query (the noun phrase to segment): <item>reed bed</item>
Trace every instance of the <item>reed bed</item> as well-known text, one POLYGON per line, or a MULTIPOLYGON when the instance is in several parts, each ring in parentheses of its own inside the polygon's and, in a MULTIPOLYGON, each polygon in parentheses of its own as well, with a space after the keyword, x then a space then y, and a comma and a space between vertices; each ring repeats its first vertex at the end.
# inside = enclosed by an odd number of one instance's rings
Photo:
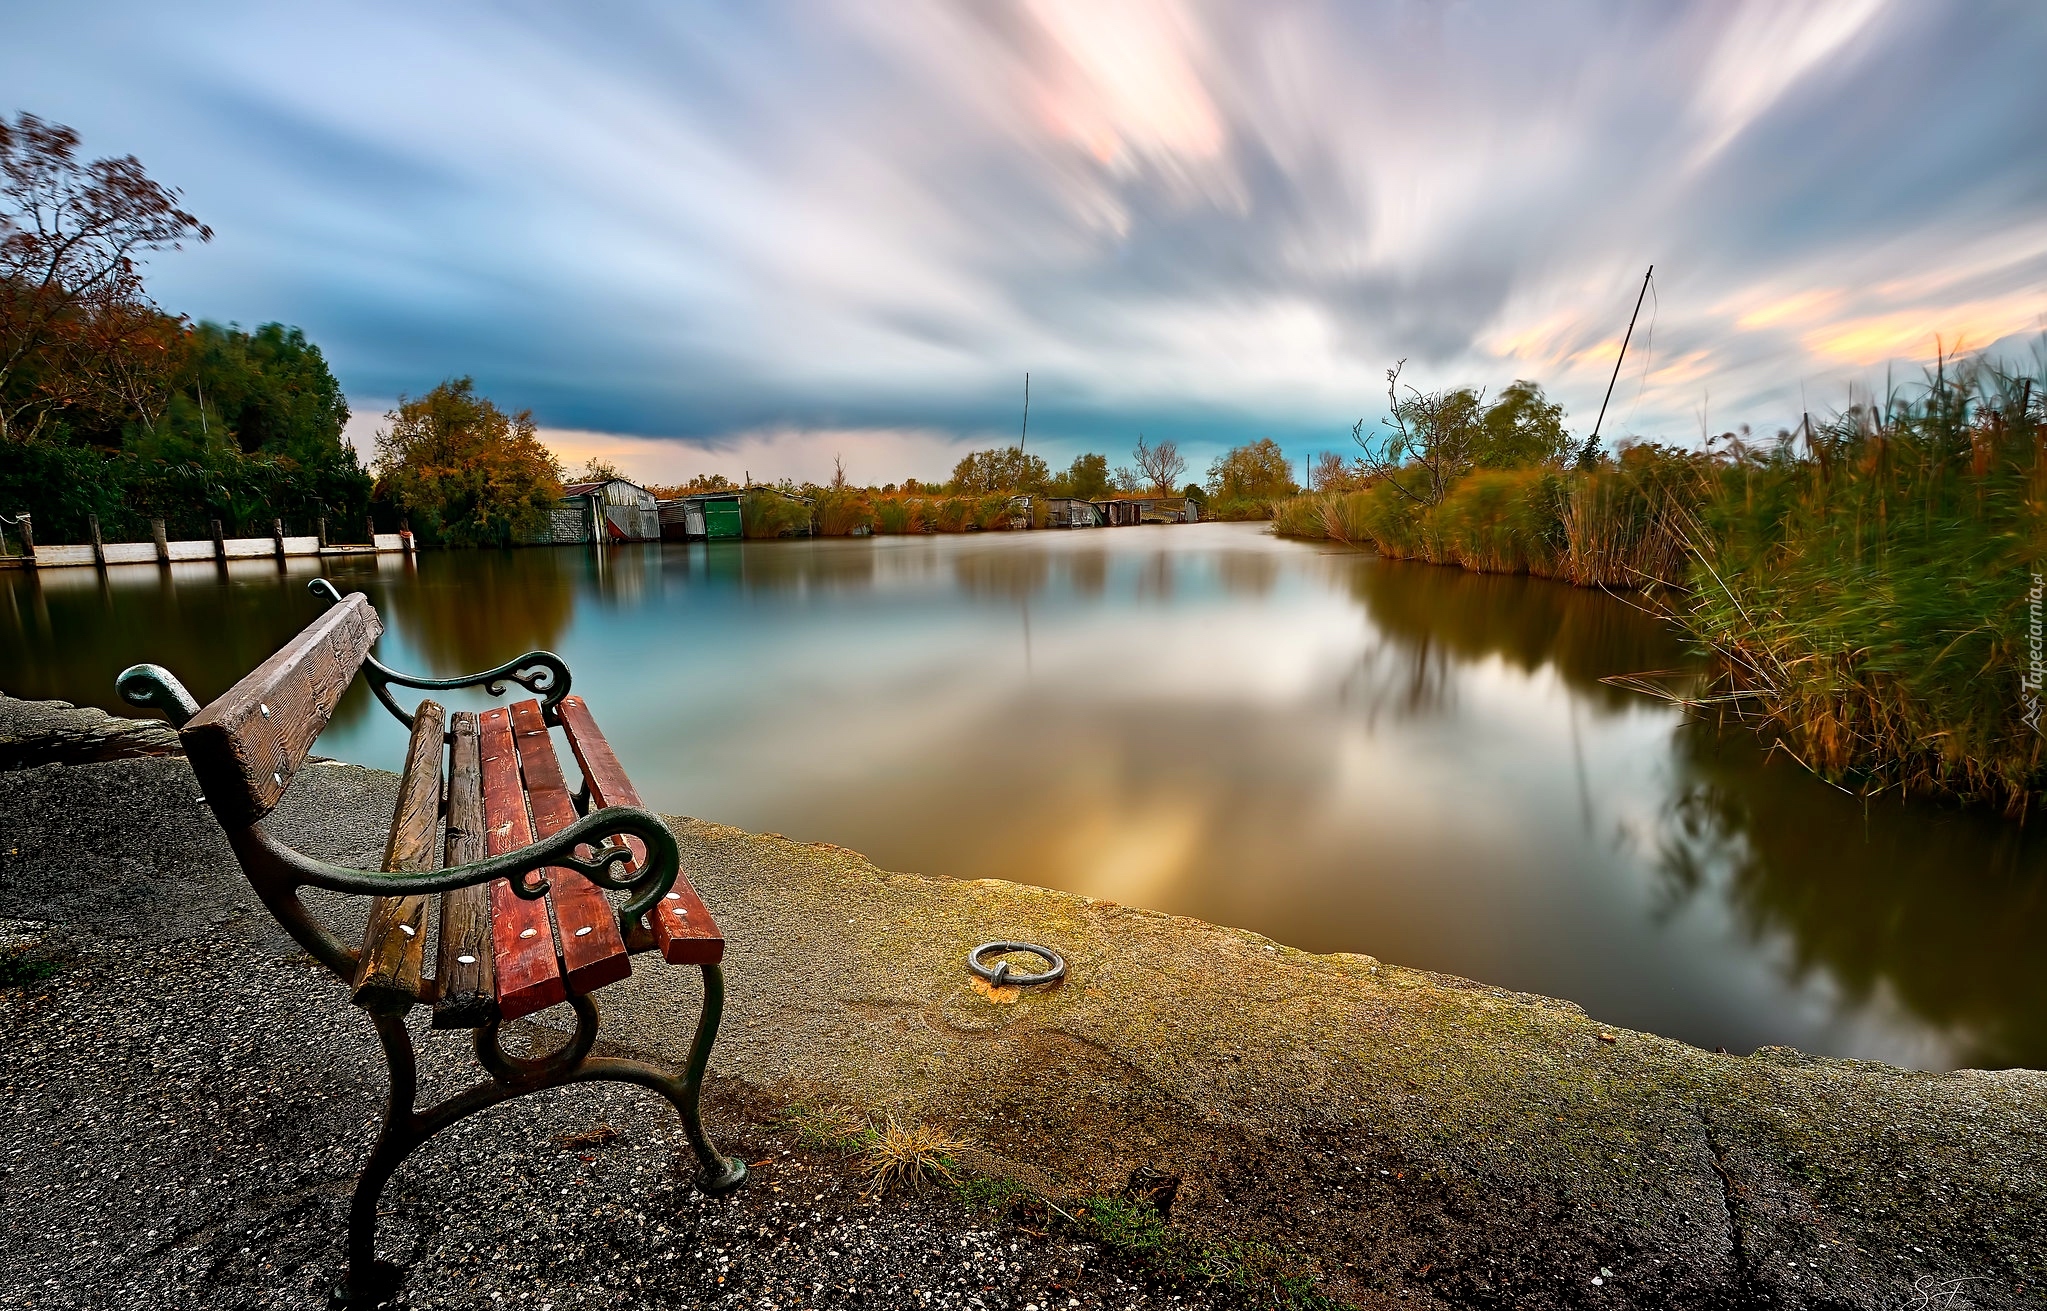
POLYGON ((1718 705, 1771 729, 1778 744, 1822 776, 1865 792, 1916 791, 1981 801, 2023 818, 2047 787, 2047 747, 2026 695, 2038 615, 2035 584, 2047 545, 2047 465, 2038 380, 1969 360, 1940 366, 1919 398, 1860 406, 1806 431, 1805 449, 1740 450, 1716 465, 1701 503, 1679 520, 1697 578, 1674 611, 1690 633, 1719 657, 1723 680, 1718 705))
POLYGON ((1361 491, 1295 498, 1275 508, 1276 533, 1372 547, 1388 557, 1448 564, 1487 573, 1528 573, 1594 587, 1629 590, 1684 582, 1687 554, 1676 511, 1696 502, 1700 487, 1698 462, 1666 448, 1634 447, 1597 469, 1474 470, 1455 483, 1438 505, 1426 506, 1386 478, 1361 491))
POLYGON ((1915 395, 1864 404, 1759 445, 1728 435, 1699 452, 1638 445, 1590 469, 1474 470, 1433 506, 1424 506, 1383 478, 1362 492, 1294 499, 1275 508, 1276 533, 1372 546, 1383 554, 1493 573, 1531 573, 1594 588, 1645 590, 1716 664, 1715 687, 1685 704, 1750 722, 1817 775, 1862 793, 1918 792, 1987 803, 2023 818, 2047 789, 2047 740, 2039 729, 2035 656, 2041 599, 2035 580, 2047 566, 2047 447, 2042 379, 2008 372, 1982 359, 1942 361, 1915 395))

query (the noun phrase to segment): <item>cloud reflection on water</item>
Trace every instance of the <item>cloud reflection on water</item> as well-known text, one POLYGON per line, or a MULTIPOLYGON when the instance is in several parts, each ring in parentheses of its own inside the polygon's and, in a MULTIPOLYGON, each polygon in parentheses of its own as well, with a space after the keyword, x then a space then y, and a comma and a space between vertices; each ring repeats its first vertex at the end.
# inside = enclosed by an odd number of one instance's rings
MULTIPOLYGON (((650 802, 662 808, 863 850, 885 868, 1021 880, 1251 928, 1308 950, 1347 950, 1579 1001, 1599 1018, 1744 1052, 1763 1042, 1932 1065, 2047 1063, 2047 998, 2029 946, 2047 924, 2047 875, 2040 844, 1997 820, 1929 807, 1862 806, 1762 753, 1747 735, 1684 725, 1670 707, 1598 682, 1604 674, 1683 667, 1689 658, 1658 620, 1625 602, 1537 580, 1488 577, 1276 541, 1249 525, 1078 533, 426 555, 416 570, 356 573, 390 621, 386 659, 437 674, 480 668, 534 646, 562 652, 650 802)), ((312 614, 301 578, 269 569, 159 583, 154 570, 5 577, 0 687, 111 704, 111 672, 134 659, 159 658, 210 695, 312 614)), ((348 712, 321 744, 341 757, 395 766, 404 736, 382 716, 348 712)))

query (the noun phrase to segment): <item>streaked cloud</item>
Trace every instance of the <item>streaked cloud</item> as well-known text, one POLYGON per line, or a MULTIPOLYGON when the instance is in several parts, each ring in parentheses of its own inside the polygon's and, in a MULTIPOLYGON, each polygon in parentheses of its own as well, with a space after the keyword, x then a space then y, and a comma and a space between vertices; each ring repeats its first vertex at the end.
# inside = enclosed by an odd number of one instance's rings
POLYGON ((1767 430, 1901 360, 1929 358, 1935 339, 2029 338, 2047 311, 2047 9, 1948 2, 1444 4, 936 3, 704 6, 464 3, 427 6, 37 7, 13 16, 0 67, 14 104, 81 128, 92 150, 136 153, 219 232, 212 246, 155 260, 152 283, 165 303, 208 318, 296 321, 327 349, 361 412, 460 373, 580 449, 609 440, 664 469, 724 458, 820 477, 833 455, 922 462, 1017 430, 1022 373, 1032 372, 1032 436, 1055 461, 1087 447, 1122 458, 1138 431, 1180 437, 1199 463, 1220 444, 1270 434, 1297 454, 1344 446, 1351 420, 1382 412, 1384 369, 1398 358, 1420 385, 1538 378, 1589 428, 1645 266, 1658 275, 1607 429, 1680 439, 1745 420, 1767 430))

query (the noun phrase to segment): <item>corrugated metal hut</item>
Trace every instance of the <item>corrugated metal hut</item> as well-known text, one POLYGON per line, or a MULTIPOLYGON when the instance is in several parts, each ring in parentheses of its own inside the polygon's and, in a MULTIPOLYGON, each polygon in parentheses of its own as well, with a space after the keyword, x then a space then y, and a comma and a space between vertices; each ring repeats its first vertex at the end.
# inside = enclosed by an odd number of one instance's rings
POLYGON ((1063 528, 1083 528, 1100 526, 1105 522, 1102 513, 1095 503, 1081 498, 1049 497, 1046 501, 1048 527, 1063 528))
POLYGON ((700 493, 659 502, 659 516, 662 538, 669 540, 737 539, 743 535, 739 490, 700 493))
POLYGON ((604 541, 650 541, 660 539, 661 529, 656 499, 644 488, 623 478, 568 484, 553 513, 550 540, 557 543, 604 541))

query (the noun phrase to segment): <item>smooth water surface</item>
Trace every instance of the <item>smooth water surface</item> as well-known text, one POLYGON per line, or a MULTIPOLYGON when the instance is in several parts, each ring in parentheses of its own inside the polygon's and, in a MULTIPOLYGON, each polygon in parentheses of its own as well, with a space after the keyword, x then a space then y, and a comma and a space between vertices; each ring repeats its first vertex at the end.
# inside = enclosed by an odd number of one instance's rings
MULTIPOLYGON (((1606 674, 1687 668, 1691 660, 1659 621, 1624 601, 1540 580, 1478 575, 1273 539, 1254 524, 1049 533, 448 553, 330 566, 344 587, 367 590, 387 621, 386 662, 439 675, 484 668, 530 647, 560 651, 651 806, 857 849, 883 867, 1036 883, 1238 926, 1314 951, 1348 951, 1580 1002, 1598 1019, 1743 1053, 1765 1043, 1926 1066, 2047 1064, 2047 990, 2036 952, 2047 926, 2047 851, 2036 837, 1986 815, 1888 802, 1867 806, 1764 754, 1748 734, 1686 723, 1666 704, 1598 682, 1606 674)), ((126 663, 151 659, 177 672, 205 702, 313 617, 311 562, 0 573, 0 688, 119 709, 111 681, 126 663)), ((396 769, 404 735, 358 686, 321 742, 323 753, 396 769)))

